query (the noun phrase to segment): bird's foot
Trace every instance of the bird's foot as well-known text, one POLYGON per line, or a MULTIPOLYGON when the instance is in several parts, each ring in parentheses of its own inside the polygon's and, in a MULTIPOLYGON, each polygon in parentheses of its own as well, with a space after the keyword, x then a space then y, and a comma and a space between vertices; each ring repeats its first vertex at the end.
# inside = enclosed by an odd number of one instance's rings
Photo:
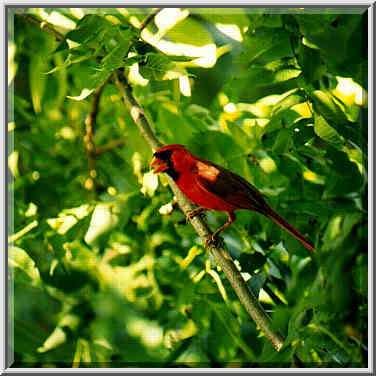
POLYGON ((191 210, 187 213, 186 220, 187 222, 192 220, 195 216, 199 215, 202 219, 206 219, 206 215, 207 214, 203 213, 205 209, 203 208, 197 208, 192 210, 191 210))
POLYGON ((224 242, 223 238, 215 234, 210 234, 212 235, 208 235, 205 241, 205 247, 208 248, 212 247, 213 246, 224 246, 224 242))

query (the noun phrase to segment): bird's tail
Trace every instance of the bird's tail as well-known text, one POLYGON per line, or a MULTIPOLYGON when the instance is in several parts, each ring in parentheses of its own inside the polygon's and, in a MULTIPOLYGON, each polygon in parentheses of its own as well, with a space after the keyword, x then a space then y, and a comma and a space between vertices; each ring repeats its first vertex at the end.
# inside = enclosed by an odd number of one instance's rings
POLYGON ((314 248, 310 243, 300 232, 287 222, 277 213, 270 208, 269 209, 266 215, 268 217, 276 223, 293 236, 304 245, 307 249, 313 253, 314 252, 314 248))

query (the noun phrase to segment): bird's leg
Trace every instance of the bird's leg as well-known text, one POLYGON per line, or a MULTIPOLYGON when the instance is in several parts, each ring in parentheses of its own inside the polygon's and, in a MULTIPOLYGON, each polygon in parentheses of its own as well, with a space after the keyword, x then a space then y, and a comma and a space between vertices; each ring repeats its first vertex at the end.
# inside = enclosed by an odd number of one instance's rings
POLYGON ((205 218, 205 214, 203 214, 201 213, 207 209, 201 207, 191 210, 187 213, 187 218, 186 216, 187 222, 191 220, 193 218, 198 215, 200 215, 205 218))
POLYGON ((228 217, 228 221, 221 227, 214 232, 212 236, 213 239, 218 236, 219 233, 223 231, 227 228, 235 221, 236 217, 234 213, 235 212, 227 212, 228 217))
POLYGON ((219 233, 223 231, 227 228, 235 221, 236 217, 234 212, 227 212, 228 217, 228 221, 221 227, 214 232, 213 234, 208 237, 205 243, 205 246, 208 247, 212 244, 216 242, 218 237, 219 233))

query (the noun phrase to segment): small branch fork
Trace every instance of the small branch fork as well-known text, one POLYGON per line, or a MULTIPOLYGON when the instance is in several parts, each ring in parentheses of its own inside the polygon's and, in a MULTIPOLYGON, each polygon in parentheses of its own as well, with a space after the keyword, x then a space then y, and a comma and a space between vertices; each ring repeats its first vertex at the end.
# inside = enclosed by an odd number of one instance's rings
MULTIPOLYGON (((284 338, 272 328, 271 320, 260 304, 257 298, 249 288, 232 260, 227 250, 223 244, 218 244, 214 242, 208 242, 208 247, 217 265, 220 266, 242 304, 248 313, 278 352, 282 347, 284 342, 284 338)), ((113 74, 114 82, 120 93, 123 101, 130 113, 141 134, 154 152, 156 150, 163 145, 157 138, 148 121, 141 107, 132 93, 132 89, 124 77, 123 72, 119 71, 113 74)), ((167 175, 165 175, 172 191, 176 197, 178 205, 186 216, 193 216, 189 214, 195 209, 192 204, 183 194, 172 179, 167 175)), ((96 91, 91 110, 85 122, 88 141, 93 140, 94 125, 98 109, 100 94, 104 87, 99 87, 96 91)), ((202 239, 207 240, 213 236, 205 220, 199 216, 195 216, 190 219, 196 232, 202 239)), ((153 10, 154 15, 147 16, 140 28, 140 33, 160 10, 153 10)))

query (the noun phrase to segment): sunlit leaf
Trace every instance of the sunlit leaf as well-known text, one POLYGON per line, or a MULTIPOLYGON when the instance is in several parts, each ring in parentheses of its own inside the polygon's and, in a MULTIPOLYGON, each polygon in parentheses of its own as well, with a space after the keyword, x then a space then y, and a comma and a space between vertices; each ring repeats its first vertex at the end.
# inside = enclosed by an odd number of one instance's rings
POLYGON ((38 348, 38 352, 43 353, 50 350, 54 349, 59 346, 66 342, 66 335, 64 331, 61 327, 57 327, 46 340, 43 344, 42 347, 38 348))
POLYGON ((142 76, 147 79, 158 80, 162 80, 165 75, 166 74, 171 62, 169 58, 164 55, 160 54, 148 53, 145 58, 145 62, 138 67, 142 76))
POLYGON ((42 110, 42 102, 45 90, 46 84, 46 77, 43 73, 47 70, 48 60, 41 55, 37 54, 32 57, 29 67, 30 71, 30 75, 29 75, 31 95, 34 111, 39 114, 42 110))
POLYGON ((98 204, 95 208, 91 218, 90 226, 85 236, 85 242, 89 244, 94 243, 97 238, 101 235, 109 231, 112 227, 116 225, 118 221, 118 215, 116 214, 113 206, 109 204, 98 204))
POLYGON ((329 93, 320 90, 316 90, 311 94, 314 101, 314 105, 318 113, 324 117, 328 122, 333 124, 333 126, 337 127, 341 125, 346 124, 347 120, 345 115, 338 105, 334 101, 329 93))
POLYGON ((340 148, 343 146, 343 139, 334 128, 331 127, 323 117, 319 115, 315 115, 314 120, 315 118, 314 125, 314 130, 317 135, 330 144, 335 147, 340 148))
POLYGON ((89 89, 85 88, 85 90, 84 88, 79 96, 66 96, 70 99, 77 100, 75 101, 80 101, 88 97, 94 90, 95 89, 89 89))
POLYGON ((9 264, 14 268, 22 272, 27 276, 29 280, 32 285, 37 286, 41 284, 40 276, 39 271, 36 266, 34 261, 30 257, 23 249, 16 247, 12 247, 10 250, 9 264))

